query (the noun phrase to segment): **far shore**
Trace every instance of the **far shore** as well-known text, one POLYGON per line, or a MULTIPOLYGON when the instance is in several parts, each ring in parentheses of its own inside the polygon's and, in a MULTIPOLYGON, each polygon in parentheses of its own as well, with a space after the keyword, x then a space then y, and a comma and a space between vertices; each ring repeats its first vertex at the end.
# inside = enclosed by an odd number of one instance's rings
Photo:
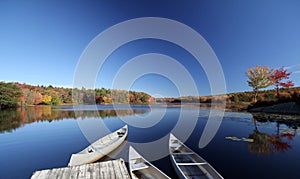
MULTIPOLYGON (((225 110, 232 111, 246 111, 247 107, 248 107, 249 103, 242 103, 238 104, 226 103, 228 104, 220 103, 213 104, 209 103, 152 103, 148 104, 130 104, 129 105, 153 106, 171 106, 178 107, 182 106, 191 107, 199 107, 207 109, 224 109, 224 104, 225 106, 225 110)), ((68 106, 72 106, 91 105, 95 105, 93 104, 87 104, 69 103, 62 103, 64 104, 52 105, 41 104, 35 105, 29 105, 19 106, 20 108, 27 107, 51 107, 68 106)), ((113 105, 113 103, 100 103, 102 104, 95 104, 98 105, 113 105)), ((128 103, 114 103, 116 105, 128 105, 128 104, 128 103)))
MULTIPOLYGON (((225 109, 225 111, 238 112, 262 113, 284 114, 287 115, 300 115, 300 105, 294 102, 289 102, 287 103, 277 104, 272 106, 268 106, 260 107, 249 109, 250 103, 241 103, 237 104, 231 103, 218 103, 214 104, 208 103, 162 103, 140 104, 131 104, 129 105, 154 106, 171 106, 178 107, 182 106, 187 107, 198 107, 206 109, 210 109, 221 110, 225 109)), ((20 108, 27 107, 50 107, 71 106, 92 105, 94 104, 89 104, 67 103, 62 103, 64 104, 52 105, 43 105, 45 104, 39 105, 33 105, 19 106, 20 108)), ((113 105, 113 103, 103 103, 101 104, 95 104, 98 105, 113 105)), ((115 103, 115 105, 128 105, 128 103, 115 103)))

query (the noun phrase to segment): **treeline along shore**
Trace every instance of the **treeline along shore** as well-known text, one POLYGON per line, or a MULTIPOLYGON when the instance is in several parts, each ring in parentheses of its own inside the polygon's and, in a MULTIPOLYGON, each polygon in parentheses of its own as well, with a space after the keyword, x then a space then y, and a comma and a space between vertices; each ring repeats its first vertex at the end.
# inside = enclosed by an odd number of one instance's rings
MULTIPOLYGON (((271 106, 288 103, 291 105, 291 102, 296 105, 300 105, 300 87, 295 87, 291 88, 281 88, 277 90, 262 90, 257 93, 250 91, 233 93, 221 95, 209 96, 186 96, 175 98, 157 98, 154 100, 158 103, 166 102, 168 104, 186 104, 199 103, 200 101, 201 106, 206 106, 211 107, 212 102, 213 100, 216 104, 221 103, 226 103, 226 107, 228 110, 241 111, 250 111, 255 108, 258 108, 271 106), (256 96, 256 103, 254 100, 254 96, 256 96)), ((281 113, 279 108, 276 108, 279 114, 281 113)), ((279 105, 282 106, 287 106, 285 105, 279 105)))
MULTIPOLYGON (((231 104, 254 104, 254 102, 253 98, 255 94, 251 91, 246 91, 244 92, 240 92, 225 94, 210 96, 186 96, 175 98, 156 98, 155 101, 158 102, 177 103, 211 103, 213 100, 217 103, 221 103, 225 102, 231 104)), ((295 87, 291 88, 283 88, 279 89, 279 96, 277 96, 277 91, 273 90, 263 90, 258 92, 257 97, 257 105, 260 103, 270 103, 270 105, 273 101, 274 103, 279 102, 279 103, 284 102, 289 102, 291 101, 300 102, 300 87, 295 87)))
POLYGON ((26 84, 22 84, 15 82, 0 82, 0 109, 8 108, 12 108, 20 106, 41 105, 53 105, 76 104, 92 104, 96 102, 96 104, 126 103, 135 104, 148 104, 154 101, 153 97, 143 92, 128 91, 122 90, 112 90, 103 88, 91 89, 84 89, 86 88, 76 89, 59 87, 47 86, 35 86, 26 84))
POLYGON ((216 103, 222 103, 226 102, 227 109, 230 109, 238 111, 249 110, 256 108, 276 105, 279 104, 293 102, 296 104, 300 104, 300 87, 284 88, 280 88, 277 90, 261 90, 256 93, 252 91, 240 92, 220 95, 208 96, 186 96, 175 98, 154 98, 149 94, 142 92, 119 90, 114 90, 102 88, 92 89, 77 89, 48 86, 36 86, 25 84, 0 82, 0 109, 22 106, 39 105, 54 105, 77 104, 92 104, 96 101, 96 104, 126 103, 135 104, 158 104, 162 103, 173 104, 187 104, 198 103, 209 106, 213 101, 216 103), (256 99, 254 100, 254 95, 256 99))

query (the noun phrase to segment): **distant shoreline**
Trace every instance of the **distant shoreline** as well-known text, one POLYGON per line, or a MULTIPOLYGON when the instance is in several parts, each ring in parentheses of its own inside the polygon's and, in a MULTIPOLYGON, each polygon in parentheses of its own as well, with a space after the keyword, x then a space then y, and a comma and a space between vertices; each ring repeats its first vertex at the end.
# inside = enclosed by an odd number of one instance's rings
POLYGON ((288 103, 284 103, 278 104, 271 106, 264 106, 260 107, 252 108, 249 109, 250 103, 239 103, 241 104, 225 103, 227 104, 219 103, 214 104, 208 103, 159 103, 143 104, 139 104, 117 103, 113 103, 91 104, 81 104, 67 103, 55 105, 47 105, 43 104, 35 105, 30 105, 20 106, 17 108, 36 107, 50 107, 71 106, 92 105, 130 105, 151 106, 163 106, 184 107, 192 107, 208 109, 221 110, 223 110, 231 112, 242 112, 257 113, 264 114, 262 113, 271 114, 293 115, 300 115, 300 105, 295 102, 290 102, 288 103))

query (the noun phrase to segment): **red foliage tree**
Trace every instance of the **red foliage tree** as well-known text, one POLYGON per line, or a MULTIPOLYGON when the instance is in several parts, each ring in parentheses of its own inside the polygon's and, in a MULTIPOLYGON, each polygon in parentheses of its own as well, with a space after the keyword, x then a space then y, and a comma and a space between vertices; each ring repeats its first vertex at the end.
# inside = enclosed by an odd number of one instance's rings
POLYGON ((294 86, 294 83, 290 80, 285 83, 283 82, 278 83, 281 84, 279 85, 285 88, 288 88, 294 86))
POLYGON ((289 78, 291 74, 290 72, 286 72, 288 71, 282 67, 279 69, 275 69, 273 73, 271 74, 270 79, 272 80, 273 84, 274 85, 276 90, 277 96, 279 99, 279 86, 286 88, 294 86, 294 83, 291 81, 283 82, 281 81, 285 79, 289 79, 289 78))

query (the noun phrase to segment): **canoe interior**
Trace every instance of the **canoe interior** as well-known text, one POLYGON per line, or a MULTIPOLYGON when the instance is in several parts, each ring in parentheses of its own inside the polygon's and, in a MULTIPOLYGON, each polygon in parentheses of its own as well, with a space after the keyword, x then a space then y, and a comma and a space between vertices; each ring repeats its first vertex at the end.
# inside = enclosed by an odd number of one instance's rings
POLYGON ((156 178, 163 179, 169 179, 169 177, 167 176, 158 169, 152 165, 141 156, 132 148, 130 150, 129 166, 130 164, 131 175, 133 179, 158 179, 156 178))
POLYGON ((179 169, 180 169, 182 173, 186 178, 201 179, 215 179, 222 178, 214 168, 201 157, 183 144, 183 143, 174 137, 170 138, 170 152, 174 161, 179 169))
POLYGON ((147 167, 149 168, 146 168, 138 170, 132 171, 132 172, 134 176, 134 178, 143 179, 152 179, 163 178, 167 178, 162 174, 157 172, 155 168, 151 167, 147 167))
POLYGON ((197 179, 197 178, 202 179, 217 179, 222 178, 207 164, 200 165, 194 164, 196 165, 177 165, 184 174, 186 178, 197 179))
POLYGON ((192 163, 205 163, 207 162, 202 159, 197 157, 197 154, 173 154, 174 158, 177 164, 178 163, 189 163, 187 164, 192 163))
POLYGON ((179 167, 184 174, 186 178, 201 179, 208 179, 212 177, 207 176, 206 172, 202 170, 200 169, 202 168, 198 168, 200 167, 196 165, 192 165, 190 166, 179 166, 179 167))

